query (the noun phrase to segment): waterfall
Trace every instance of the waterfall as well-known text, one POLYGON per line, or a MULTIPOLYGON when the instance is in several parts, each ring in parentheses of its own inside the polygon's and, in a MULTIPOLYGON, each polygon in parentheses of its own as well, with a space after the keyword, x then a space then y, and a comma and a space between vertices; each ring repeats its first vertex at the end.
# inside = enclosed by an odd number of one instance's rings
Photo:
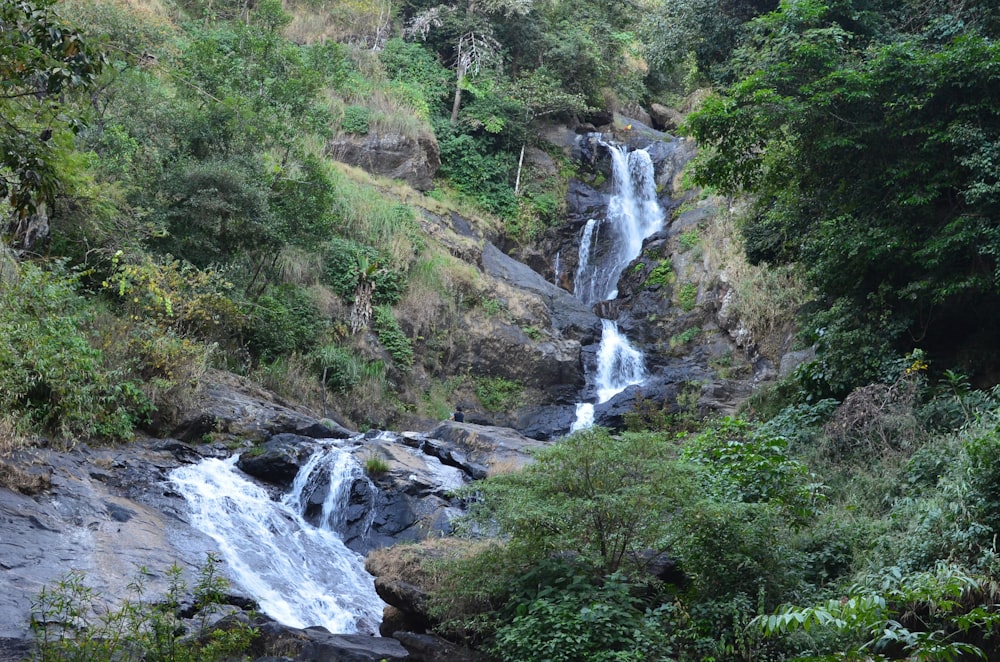
MULTIPOLYGON (((603 143, 609 149, 612 159, 613 189, 604 220, 589 219, 581 233, 579 257, 575 283, 576 296, 587 305, 614 299, 618 296, 617 284, 623 270, 641 253, 643 241, 664 226, 665 214, 657 199, 653 163, 646 150, 628 151, 628 147, 603 143)), ((597 390, 598 403, 606 402, 629 386, 641 383, 646 377, 643 356, 620 332, 616 322, 604 319, 602 323, 602 335, 597 357, 597 369, 592 381, 597 390)), ((571 432, 591 426, 594 419, 594 404, 579 402, 571 432)))
POLYGON ((216 540, 235 584, 257 599, 262 611, 283 624, 300 628, 319 625, 336 634, 363 633, 377 635, 384 605, 375 593, 373 579, 365 571, 362 557, 345 546, 335 528, 341 525, 352 483, 364 476, 358 462, 345 450, 333 447, 316 453, 297 474, 290 492, 279 501, 272 500, 266 491, 246 478, 236 467, 238 455, 227 460, 209 459, 173 470, 168 478, 189 503, 192 525, 216 540), (308 524, 303 515, 310 491, 324 480, 328 483, 319 527, 308 524))

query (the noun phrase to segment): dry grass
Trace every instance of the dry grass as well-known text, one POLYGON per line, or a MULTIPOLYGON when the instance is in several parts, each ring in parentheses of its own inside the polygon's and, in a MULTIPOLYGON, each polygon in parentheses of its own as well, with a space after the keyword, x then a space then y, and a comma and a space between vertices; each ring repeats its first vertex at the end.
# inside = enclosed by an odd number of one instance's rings
POLYGON ((718 205, 720 210, 704 229, 704 265, 709 271, 720 273, 735 297, 734 308, 740 322, 750 333, 751 338, 762 354, 776 360, 784 350, 786 341, 794 325, 794 316, 799 307, 810 299, 810 291, 799 268, 787 265, 775 267, 749 264, 745 256, 742 241, 737 230, 736 211, 729 210, 725 200, 717 199, 713 202, 718 205))
POLYGON ((7 460, 0 460, 0 486, 18 492, 29 495, 37 494, 47 489, 51 486, 50 478, 47 474, 33 473, 24 470, 7 460))
POLYGON ((320 254, 287 244, 282 248, 278 257, 277 266, 282 282, 301 285, 314 285, 319 282, 323 274, 323 260, 320 254))
POLYGON ((375 576, 388 581, 406 581, 430 593, 442 585, 448 576, 443 567, 447 562, 470 557, 488 547, 490 543, 447 537, 449 538, 430 538, 420 542, 411 544, 400 544, 370 552, 365 561, 366 570, 375 576))
POLYGON ((316 411, 321 410, 324 400, 323 388, 308 362, 303 357, 296 354, 292 354, 268 366, 259 368, 250 376, 254 381, 265 388, 290 401, 302 404, 316 411))
POLYGON ((285 30, 285 36, 292 41, 303 44, 330 41, 353 44, 365 48, 380 47, 391 33, 392 5, 388 0, 379 0, 375 2, 368 0, 293 0, 286 3, 286 9, 293 15, 293 20, 285 30))

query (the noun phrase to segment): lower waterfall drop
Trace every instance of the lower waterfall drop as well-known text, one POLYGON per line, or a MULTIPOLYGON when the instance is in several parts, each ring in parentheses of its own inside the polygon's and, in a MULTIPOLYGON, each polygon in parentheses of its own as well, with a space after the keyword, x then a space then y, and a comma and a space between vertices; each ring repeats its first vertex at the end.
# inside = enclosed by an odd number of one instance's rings
POLYGON ((363 558, 345 545, 335 529, 353 481, 364 475, 359 464, 346 450, 334 447, 318 451, 299 472, 289 493, 275 502, 264 489, 248 480, 236 467, 238 455, 226 460, 209 459, 173 470, 168 478, 189 503, 192 525, 216 540, 234 583, 254 597, 265 614, 288 626, 302 628, 319 625, 336 634, 360 633, 378 635, 384 604, 375 592, 372 577, 365 571, 363 558), (313 526, 302 517, 307 499, 303 490, 319 481, 328 480, 328 497, 324 503, 320 526, 313 526))

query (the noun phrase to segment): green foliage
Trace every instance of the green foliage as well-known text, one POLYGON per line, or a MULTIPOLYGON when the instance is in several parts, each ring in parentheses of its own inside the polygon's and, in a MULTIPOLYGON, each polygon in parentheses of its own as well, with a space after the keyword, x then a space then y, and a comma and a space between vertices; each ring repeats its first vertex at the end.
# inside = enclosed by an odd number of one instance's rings
POLYGON ((695 327, 690 327, 670 338, 669 343, 670 348, 674 349, 682 347, 693 341, 701 332, 700 327, 694 326, 695 327))
POLYGON ((324 345, 313 352, 311 358, 326 386, 336 393, 345 394, 349 392, 363 380, 365 361, 355 352, 348 348, 332 345, 324 345))
MULTIPOLYGON (((814 397, 843 397, 849 388, 870 382, 884 360, 919 346, 933 354, 946 353, 957 343, 969 342, 1000 319, 995 218, 998 202, 992 156, 1000 139, 1000 118, 992 94, 999 52, 992 13, 976 10, 958 19, 944 4, 923 10, 908 4, 896 12, 862 11, 863 2, 819 3, 788 3, 753 23, 754 41, 739 56, 741 78, 687 119, 690 130, 706 149, 696 168, 697 179, 728 193, 751 193, 757 203, 743 226, 748 255, 754 262, 800 261, 820 296, 824 312, 810 318, 805 328, 827 338, 819 356, 825 366, 811 376, 830 385, 814 397), (960 34, 940 30, 957 19, 969 21, 960 34), (961 105, 946 102, 955 89, 964 90, 961 105)), ((977 362, 983 366, 993 358, 984 356, 977 362)))
POLYGON ((689 472, 670 461, 668 442, 656 436, 626 435, 615 439, 604 429, 593 428, 575 434, 538 452, 535 462, 518 472, 490 477, 475 486, 476 501, 471 506, 469 516, 476 522, 495 525, 517 558, 540 560, 555 554, 574 554, 592 564, 601 573, 610 573, 642 563, 643 552, 665 549, 672 514, 691 497, 693 486, 689 472))
POLYGON ((315 304, 304 289, 290 285, 282 285, 269 290, 249 306, 245 332, 246 345, 256 356, 266 361, 294 352, 307 352, 315 346, 325 325, 315 304))
POLYGON ((511 178, 513 168, 516 164, 516 154, 492 150, 489 140, 460 132, 449 124, 441 123, 434 126, 438 138, 442 164, 439 174, 450 181, 453 186, 488 211, 506 218, 515 217, 517 210, 517 199, 514 194, 511 178))
POLYGON ((810 521, 815 516, 822 486, 802 463, 788 457, 786 452, 787 440, 738 419, 724 418, 708 426, 704 431, 685 440, 680 458, 703 466, 702 477, 706 490, 720 501, 739 501, 747 503, 769 503, 784 508, 800 522, 810 521))
POLYGON ((698 287, 697 283, 688 282, 679 287, 676 294, 678 304, 683 311, 688 312, 692 310, 697 303, 698 287))
POLYGON ((344 113, 340 123, 340 128, 343 132, 360 136, 367 135, 370 129, 371 119, 371 113, 370 109, 364 106, 358 106, 352 105, 344 108, 344 113))
POLYGON ((568 662, 579 660, 617 662, 669 659, 669 636, 662 625, 671 611, 667 605, 649 610, 635 592, 638 588, 619 573, 595 579, 592 570, 563 560, 550 560, 540 564, 519 580, 514 588, 514 596, 505 609, 511 617, 496 630, 495 649, 501 660, 531 662, 553 661, 568 662))
POLYGON ((218 560, 210 554, 193 591, 196 615, 192 636, 187 636, 185 620, 181 615, 187 590, 181 576, 181 569, 175 565, 169 571, 169 588, 163 602, 154 603, 143 601, 145 587, 141 573, 127 588, 128 594, 121 604, 110 609, 100 604, 100 596, 85 583, 86 576, 81 571, 70 571, 51 588, 44 587, 32 604, 31 626, 37 649, 33 659, 39 662, 89 662, 101 660, 181 662, 207 662, 240 658, 247 652, 257 632, 249 626, 237 623, 218 628, 209 627, 208 619, 223 603, 227 582, 218 572, 218 560))
POLYGON ((692 250, 698 246, 699 246, 701 239, 697 229, 693 229, 680 234, 679 241, 681 248, 685 251, 692 250))
MULTIPOLYGON (((106 63, 106 58, 84 39, 82 34, 59 18, 48 1, 4 0, 0 4, 0 71, 0 199, 7 200, 18 217, 24 218, 53 203, 60 186, 60 161, 70 149, 66 134, 67 129, 80 130, 81 113, 66 101, 73 93, 93 86, 106 63)), ((15 239, 24 239, 22 229, 14 224, 15 239)))
POLYGON ((500 377, 480 377, 475 380, 476 395, 483 407, 489 411, 496 412, 509 411, 521 405, 523 387, 521 383, 500 377))
POLYGON ((57 265, 51 272, 27 262, 12 281, 3 283, 0 293, 0 409, 19 422, 24 431, 55 433, 69 439, 95 437, 130 439, 136 425, 145 421, 152 407, 129 365, 116 364, 95 343, 93 313, 86 299, 77 292, 78 276, 68 273, 57 265))
POLYGON ((413 348, 411 340, 403 331, 389 306, 384 305, 374 308, 373 326, 380 343, 384 347, 398 367, 406 369, 412 367, 414 356, 413 348))
POLYGON ((663 261, 655 267, 651 271, 643 285, 645 287, 664 287, 673 283, 676 277, 673 268, 672 262, 668 259, 663 261))
POLYGON ((368 276, 374 284, 373 303, 377 305, 393 305, 399 301, 406 287, 405 276, 393 270, 377 267, 384 264, 383 256, 377 249, 362 245, 350 240, 333 237, 323 247, 325 274, 324 279, 346 301, 352 301, 358 281, 358 266, 361 261, 376 265, 376 269, 368 276))
MULTIPOLYGON (((969 574, 959 566, 941 563, 931 572, 904 573, 900 568, 888 568, 882 576, 869 578, 869 583, 855 585, 847 596, 812 607, 783 606, 773 614, 756 618, 753 624, 769 635, 774 636, 801 630, 808 633, 814 630, 828 629, 848 634, 856 643, 841 651, 841 659, 855 659, 862 656, 877 655, 880 660, 922 660, 951 661, 971 658, 990 659, 975 642, 990 637, 1000 625, 1000 615, 992 609, 990 579, 969 574)), ((824 660, 830 656, 808 656, 797 659, 824 660)))
POLYGON ((372 452, 366 456, 364 460, 364 469, 367 476, 381 476, 389 471, 389 465, 385 458, 372 452))

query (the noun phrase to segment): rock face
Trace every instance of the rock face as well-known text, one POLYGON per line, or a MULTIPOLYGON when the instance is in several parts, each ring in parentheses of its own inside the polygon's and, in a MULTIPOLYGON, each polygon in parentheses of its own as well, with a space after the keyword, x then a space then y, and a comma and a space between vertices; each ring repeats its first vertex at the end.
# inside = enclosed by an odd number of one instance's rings
POLYGON ((114 602, 124 597, 127 586, 144 566, 148 598, 161 595, 166 588, 168 568, 177 562, 190 586, 196 578, 196 572, 216 546, 208 537, 184 524, 185 502, 165 483, 166 472, 186 462, 226 451, 209 445, 198 449, 180 442, 150 441, 124 449, 92 449, 82 445, 66 454, 43 450, 17 459, 22 463, 33 462, 52 467, 50 490, 32 497, 0 489, 0 594, 0 637, 21 638, 28 633, 28 617, 32 599, 45 584, 50 586, 71 569, 85 573, 87 584, 114 602))
POLYGON ((331 140, 326 149, 327 155, 334 159, 363 169, 372 174, 405 181, 420 192, 433 188, 433 177, 440 166, 440 154, 436 138, 427 130, 415 137, 394 133, 383 133, 371 132, 363 136, 344 134, 331 140))

